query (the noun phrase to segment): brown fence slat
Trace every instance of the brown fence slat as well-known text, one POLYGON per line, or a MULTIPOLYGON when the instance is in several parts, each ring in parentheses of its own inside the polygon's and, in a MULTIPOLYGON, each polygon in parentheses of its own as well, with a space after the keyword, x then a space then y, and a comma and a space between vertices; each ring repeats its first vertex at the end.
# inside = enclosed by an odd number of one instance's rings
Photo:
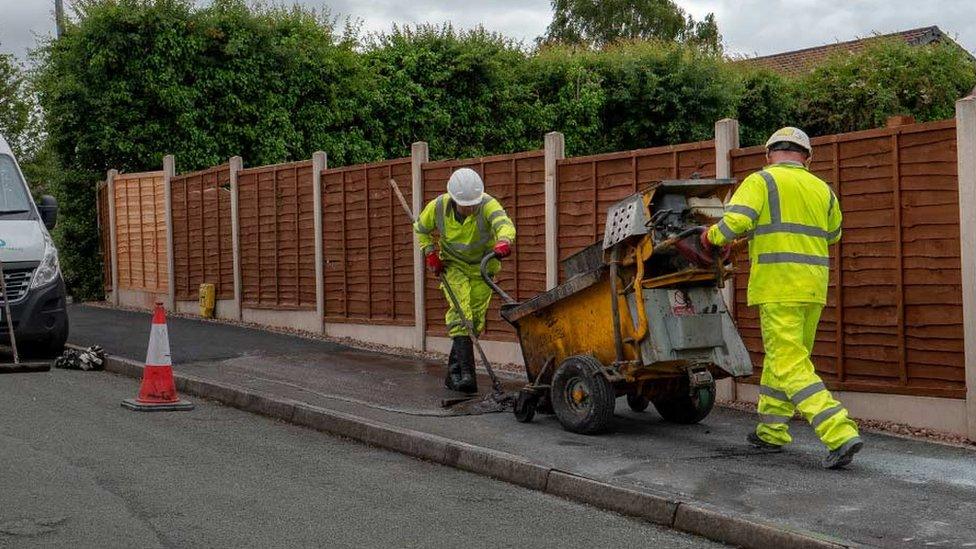
POLYGON ((177 300, 194 300, 198 297, 200 283, 214 283, 216 299, 232 299, 234 294, 233 256, 229 182, 230 178, 229 165, 223 164, 204 170, 173 176, 171 180, 171 206, 173 225, 173 239, 175 295, 177 300))
POLYGON ((166 255, 166 236, 163 177, 162 172, 147 172, 117 175, 114 179, 118 266, 120 288, 158 293, 167 293, 168 281, 168 259, 166 255))
POLYGON ((411 158, 400 159, 328 169, 322 172, 323 231, 324 251, 325 321, 335 323, 363 323, 412 325, 414 317, 413 268, 413 236, 411 222, 402 211, 391 190, 389 179, 395 179, 409 204, 411 198, 411 158))
MULTIPOLYGON (((242 302, 246 307, 288 310, 314 310, 316 305, 315 292, 314 237, 314 211, 312 191, 312 165, 310 161, 303 161, 244 169, 238 175, 239 196, 239 221, 242 286, 242 302)), ((231 263, 229 270, 232 279, 233 267, 231 263)))

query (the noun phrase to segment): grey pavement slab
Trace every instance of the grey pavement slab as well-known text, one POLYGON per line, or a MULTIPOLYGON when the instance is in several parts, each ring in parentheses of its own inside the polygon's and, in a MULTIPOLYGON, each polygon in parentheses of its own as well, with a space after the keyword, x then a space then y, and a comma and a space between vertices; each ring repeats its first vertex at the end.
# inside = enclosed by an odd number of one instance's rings
POLYGON ((474 547, 626 547, 649 546, 673 548, 720 547, 705 540, 473 474, 338 439, 202 400, 192 413, 146 414, 124 410, 118 403, 136 390, 137 381, 107 374, 56 370, 48 373, 6 375, 0 382, 0 547, 146 547, 474 547))
MULTIPOLYGON (((552 416, 540 416, 531 424, 518 424, 510 414, 446 417, 434 403, 447 393, 439 385, 442 368, 414 359, 371 353, 279 334, 191 320, 170 319, 170 334, 179 371, 474 444, 519 455, 555 468, 633 489, 687 497, 746 517, 874 545, 889 547, 935 546, 976 547, 976 452, 963 449, 875 434, 865 434, 866 448, 848 471, 834 472, 818 468, 824 451, 807 426, 797 423, 793 429, 796 442, 783 454, 769 455, 751 450, 743 440, 755 421, 751 414, 718 408, 698 426, 680 426, 666 423, 652 411, 634 414, 620 401, 613 432, 593 438, 564 432, 552 416), (208 349, 198 357, 178 347, 185 342, 189 350, 202 345, 224 349, 208 349), (426 388, 438 397, 412 395, 426 388)), ((147 315, 76 306, 71 309, 72 343, 103 345, 111 353, 139 360, 143 358, 149 320, 147 315), (111 326, 111 337, 103 337, 106 326, 111 326)))

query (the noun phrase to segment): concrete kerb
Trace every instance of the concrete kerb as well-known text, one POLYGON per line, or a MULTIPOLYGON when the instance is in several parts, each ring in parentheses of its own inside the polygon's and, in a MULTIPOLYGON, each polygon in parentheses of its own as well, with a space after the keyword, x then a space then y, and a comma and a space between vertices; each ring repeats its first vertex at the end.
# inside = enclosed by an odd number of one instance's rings
MULTIPOLYGON (((183 393, 216 401, 232 407, 440 464, 457 468, 566 499, 640 519, 721 542, 752 548, 819 549, 853 547, 858 546, 850 542, 730 515, 696 502, 686 502, 659 495, 632 490, 551 468, 511 454, 307 404, 254 391, 241 387, 178 373, 174 375, 177 387, 183 393)), ((128 359, 106 356, 105 371, 128 377, 141 378, 144 365, 128 359)))

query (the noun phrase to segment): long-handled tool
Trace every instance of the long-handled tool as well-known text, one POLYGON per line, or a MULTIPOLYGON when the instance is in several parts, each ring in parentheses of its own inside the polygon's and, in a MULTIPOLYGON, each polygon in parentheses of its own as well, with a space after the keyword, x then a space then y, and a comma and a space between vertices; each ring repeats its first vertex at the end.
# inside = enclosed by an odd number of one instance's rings
POLYGON ((13 325, 13 319, 11 314, 8 296, 6 286, 6 279, 2 261, 0 261, 0 297, 2 297, 4 305, 4 316, 7 320, 7 324, 12 352, 15 365, 19 365, 19 357, 13 325))
POLYGON ((50 371, 50 363, 22 363, 19 356, 13 324, 13 318, 11 313, 6 284, 6 278, 2 261, 0 261, 0 297, 3 301, 3 307, 2 318, 6 320, 8 331, 9 339, 13 357, 13 363, 10 365, 0 365, 0 373, 32 372, 45 371, 50 371))
MULTIPOLYGON (((489 398, 499 404, 505 404, 510 402, 512 397, 504 393, 501 384, 492 367, 480 343, 473 325, 464 313, 457 297, 443 272, 438 275, 439 279, 459 316, 479 354, 492 383, 493 390, 489 398)), ((390 184, 401 205, 411 221, 415 223, 417 219, 394 179, 390 179, 390 184)), ((454 402, 460 402, 467 399, 454 402)))

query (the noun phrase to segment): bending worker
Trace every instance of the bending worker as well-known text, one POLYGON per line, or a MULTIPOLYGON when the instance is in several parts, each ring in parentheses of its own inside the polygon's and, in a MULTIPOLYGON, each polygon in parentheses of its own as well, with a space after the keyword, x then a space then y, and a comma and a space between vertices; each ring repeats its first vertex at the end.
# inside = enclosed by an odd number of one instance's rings
POLYGON ((758 404, 759 424, 747 439, 754 447, 776 451, 792 441, 788 424, 797 408, 829 450, 823 461, 824 468, 835 469, 847 466, 862 447, 856 425, 848 416, 847 410, 832 396, 816 373, 810 358, 822 310, 826 302, 829 271, 828 245, 840 241, 842 216, 836 196, 826 183, 808 171, 812 150, 809 138, 801 129, 786 127, 775 132, 766 144, 768 166, 746 178, 731 198, 722 220, 701 234, 703 248, 728 245, 735 238, 752 235, 749 243, 750 275, 747 294, 749 306, 758 306, 765 355, 758 404))
MULTIPOLYGON (((448 181, 447 192, 428 203, 420 214, 414 226, 429 271, 438 276, 442 273, 456 296, 463 312, 478 334, 483 332, 492 291, 482 278, 480 272, 480 262, 487 253, 493 251, 498 259, 510 255, 516 234, 515 226, 497 200, 484 192, 484 184, 477 172, 468 168, 461 168, 454 172, 448 181), (433 236, 435 231, 439 234, 439 251, 433 236)), ((454 307, 449 297, 445 294, 449 307, 445 319, 452 342, 445 385, 448 389, 469 393, 477 392, 473 344, 459 313, 454 307)), ((493 276, 500 270, 500 262, 494 258, 488 265, 488 273, 493 276)))

